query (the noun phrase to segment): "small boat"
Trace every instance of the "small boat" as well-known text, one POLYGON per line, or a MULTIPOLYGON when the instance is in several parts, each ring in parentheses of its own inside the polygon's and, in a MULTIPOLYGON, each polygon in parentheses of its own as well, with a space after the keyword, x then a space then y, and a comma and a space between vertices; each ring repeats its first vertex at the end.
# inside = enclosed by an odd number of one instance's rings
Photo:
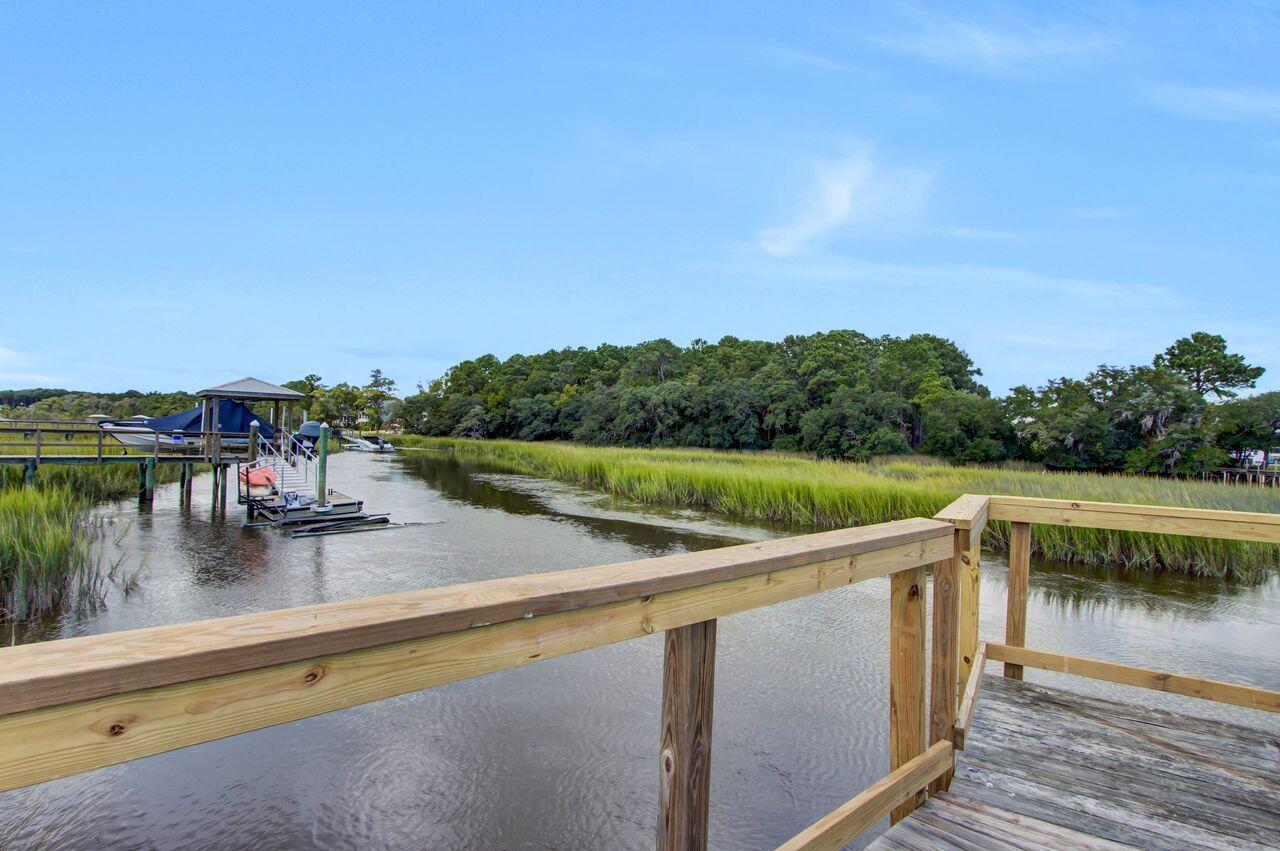
POLYGON ((200 434, 159 433, 141 424, 132 425, 120 422, 101 422, 98 427, 127 448, 143 449, 149 452, 158 445, 161 451, 182 451, 190 449, 198 449, 201 444, 200 434))
POLYGON ((396 451, 394 445, 377 434, 363 434, 355 437, 344 437, 343 448, 350 451, 381 453, 392 453, 396 451))

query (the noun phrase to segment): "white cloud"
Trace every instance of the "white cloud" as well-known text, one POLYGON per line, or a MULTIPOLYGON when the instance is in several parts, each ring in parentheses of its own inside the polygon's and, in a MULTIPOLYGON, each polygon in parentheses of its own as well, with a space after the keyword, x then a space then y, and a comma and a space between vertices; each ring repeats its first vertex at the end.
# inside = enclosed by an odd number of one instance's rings
POLYGON ((1096 32, 1064 28, 1031 26, 998 28, 926 13, 915 13, 902 31, 873 37, 872 41, 882 47, 938 64, 971 69, 997 70, 1033 64, 1044 60, 1085 56, 1105 52, 1113 47, 1113 39, 1096 32))
POLYGON ((912 169, 885 169, 874 160, 865 146, 860 148, 841 159, 816 165, 812 183, 798 213, 790 224, 763 229, 757 234, 760 247, 773 257, 787 257, 802 253, 822 244, 842 230, 859 226, 880 227, 908 218, 925 204, 932 181, 932 174, 912 169))
POLYGON ((848 64, 821 54, 808 51, 775 45, 766 47, 764 52, 773 58, 787 64, 835 72, 844 72, 852 70, 852 66, 848 64))
POLYGON ((1149 95, 1157 105, 1171 112, 1191 117, 1219 121, 1258 119, 1280 119, 1280 92, 1260 90, 1208 87, 1164 85, 1152 88, 1149 95))

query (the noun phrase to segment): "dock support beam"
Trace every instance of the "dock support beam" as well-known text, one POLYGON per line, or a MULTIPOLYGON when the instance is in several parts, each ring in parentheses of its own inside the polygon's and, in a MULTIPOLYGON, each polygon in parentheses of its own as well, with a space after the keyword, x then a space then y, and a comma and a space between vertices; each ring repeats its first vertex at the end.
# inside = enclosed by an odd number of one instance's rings
POLYGON ((330 428, 327 423, 320 424, 317 452, 316 483, 317 491, 317 507, 323 509, 327 507, 327 462, 330 428))
POLYGON ((144 498, 147 503, 153 503, 154 499, 156 475, 156 459, 153 457, 146 459, 144 466, 144 498))
POLYGON ((227 504, 228 480, 229 465, 224 464, 220 465, 219 485, 220 493, 219 492, 218 506, 221 513, 225 514, 227 504))
POLYGON ((665 631, 658 833, 656 846, 659 851, 703 851, 707 845, 716 630, 716 620, 709 620, 665 631))
POLYGON ((38 464, 36 460, 32 459, 27 461, 25 465, 24 480, 24 485, 28 487, 34 487, 36 481, 36 477, 38 464))
MULTIPOLYGON (((890 770, 896 770, 925 751, 926 717, 925 613, 925 567, 918 567, 895 572, 891 579, 890 610, 890 770)), ((891 811, 891 822, 896 824, 924 802, 924 789, 891 811)))
MULTIPOLYGON (((1025 642, 1031 542, 1031 525, 1025 522, 1012 522, 1009 543, 1009 567, 1006 622, 1006 644, 1017 647, 1023 647, 1025 642)), ((1022 680, 1024 666, 1005 662, 1004 676, 1011 679, 1022 680)))
POLYGON ((192 497, 194 470, 194 464, 185 462, 182 466, 183 477, 182 492, 181 498, 189 508, 192 501, 192 497))

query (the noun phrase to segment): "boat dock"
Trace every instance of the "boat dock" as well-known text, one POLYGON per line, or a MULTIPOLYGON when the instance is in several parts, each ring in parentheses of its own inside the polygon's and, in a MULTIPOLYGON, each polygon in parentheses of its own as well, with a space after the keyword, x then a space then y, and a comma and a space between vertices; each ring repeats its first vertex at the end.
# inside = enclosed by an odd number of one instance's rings
MULTIPOLYGON (((664 660, 653 752, 658 807, 648 818, 662 851, 704 850, 717 793, 711 782, 718 619, 887 577, 888 680, 887 773, 850 799, 783 842, 783 849, 838 849, 889 821, 872 848, 1273 848, 1280 833, 1280 750, 1274 737, 1246 727, 1155 709, 1142 696, 1147 689, 1269 713, 1280 712, 1280 692, 1242 683, 1145 668, 1025 646, 1033 523, 1280 544, 1280 515, 966 494, 937 515, 616 564, 528 575, 181 624, 0 648, 0 792, 623 641, 662 635, 664 660), (996 524, 1010 546, 1004 642, 979 641, 981 540, 988 524, 996 524), (1130 700, 1104 700, 1022 681, 1028 667, 1137 687, 1130 700)), ((846 734, 836 725, 825 732, 833 741, 846 734)))

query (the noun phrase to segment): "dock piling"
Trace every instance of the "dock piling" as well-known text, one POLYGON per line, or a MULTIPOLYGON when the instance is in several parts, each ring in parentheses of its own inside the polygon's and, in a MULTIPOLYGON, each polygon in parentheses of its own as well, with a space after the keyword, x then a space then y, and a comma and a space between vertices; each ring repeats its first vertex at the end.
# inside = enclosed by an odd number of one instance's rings
POLYGON ((25 486, 30 487, 34 487, 36 480, 37 465, 37 460, 33 459, 27 461, 25 465, 24 482, 25 486))
POLYGON ((155 491, 156 471, 156 460, 154 456, 146 460, 144 467, 144 497, 147 503, 153 503, 155 491))
POLYGON ((327 423, 320 424, 317 452, 316 484, 317 490, 317 507, 322 509, 327 507, 327 486, 326 482, 328 449, 330 428, 327 423))

